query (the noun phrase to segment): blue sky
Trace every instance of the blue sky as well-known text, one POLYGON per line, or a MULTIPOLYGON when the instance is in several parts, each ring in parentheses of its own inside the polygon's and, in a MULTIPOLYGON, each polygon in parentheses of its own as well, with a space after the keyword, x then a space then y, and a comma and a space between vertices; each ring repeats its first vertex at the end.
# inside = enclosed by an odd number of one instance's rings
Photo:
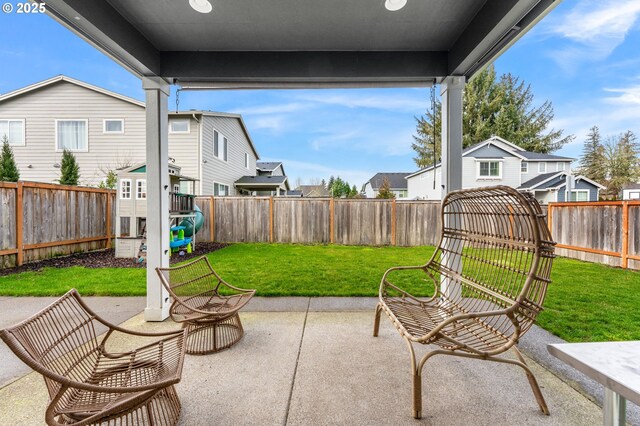
MULTIPOLYGON (((242 113, 262 159, 284 161, 286 170, 293 184, 299 178, 306 182, 336 174, 359 186, 378 171, 412 171, 416 169, 410 147, 415 129, 414 117, 423 113, 428 106, 429 89, 361 89, 353 90, 241 91, 217 92, 181 92, 179 109, 205 109, 242 113)), ((495 62, 498 73, 511 72, 531 84, 538 104, 547 99, 555 106, 554 126, 576 136, 576 140, 557 153, 579 158, 584 137, 591 126, 598 125, 604 135, 614 135, 627 130, 640 131, 640 0, 565 0, 539 24, 495 62)), ((0 93, 4 93, 62 73, 141 100, 143 95, 139 80, 82 40, 47 16, 13 14, 0 14, 0 93)), ((175 97, 171 96, 169 109, 175 109, 175 97)))

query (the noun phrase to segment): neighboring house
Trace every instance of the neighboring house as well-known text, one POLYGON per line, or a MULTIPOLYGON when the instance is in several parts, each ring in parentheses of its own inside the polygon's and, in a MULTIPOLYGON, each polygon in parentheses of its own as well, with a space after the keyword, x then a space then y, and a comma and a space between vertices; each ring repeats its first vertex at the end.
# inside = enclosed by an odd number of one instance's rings
POLYGON ((640 183, 633 183, 624 186, 622 192, 622 199, 625 200, 640 200, 640 183))
POLYGON ((256 176, 244 176, 236 182, 236 187, 241 188, 247 193, 251 195, 266 196, 276 196, 285 195, 290 190, 290 186, 282 162, 256 162, 256 176))
POLYGON ((329 192, 324 185, 300 185, 294 190, 302 193, 302 197, 311 198, 318 198, 331 197, 329 192))
MULTIPOLYGON (((496 185, 504 185, 531 191, 540 202, 562 201, 566 199, 582 201, 598 201, 600 190, 603 186, 582 176, 572 177, 571 172, 571 164, 574 159, 555 155, 530 152, 499 137, 495 136, 489 139, 471 146, 463 150, 463 165, 462 188, 471 188, 496 185), (565 197, 567 176, 571 176, 570 183, 574 184, 571 189, 571 196, 565 197)), ((408 197, 415 198, 437 200, 441 199, 441 166, 439 163, 434 166, 427 167, 407 176, 408 197)))
MULTIPOLYGON (((22 179, 43 182, 56 182, 59 178, 61 153, 64 148, 71 150, 77 159, 83 184, 96 185, 104 179, 106 172, 146 161, 145 120, 145 103, 65 76, 58 76, 0 96, 0 132, 8 134, 22 179)), ((241 186, 236 189, 236 181, 246 176, 255 176, 258 155, 242 117, 236 114, 192 110, 169 113, 169 156, 176 164, 180 164, 184 174, 197 179, 195 194, 232 195, 249 192, 241 186)))
POLYGON ((368 181, 363 186, 362 191, 367 198, 376 198, 385 178, 388 179, 390 185, 390 189, 394 194, 397 199, 404 199, 408 198, 408 190, 406 176, 410 175, 410 173, 395 172, 393 173, 377 173, 368 181))

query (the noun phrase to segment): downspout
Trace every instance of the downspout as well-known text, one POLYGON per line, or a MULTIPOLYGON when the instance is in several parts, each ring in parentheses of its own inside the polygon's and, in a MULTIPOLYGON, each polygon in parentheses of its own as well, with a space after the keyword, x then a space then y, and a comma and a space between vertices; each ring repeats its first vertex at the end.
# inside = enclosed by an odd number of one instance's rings
POLYGON ((194 120, 198 123, 197 130, 198 128, 198 156, 197 160, 198 170, 198 177, 199 181, 198 186, 198 191, 193 191, 198 193, 193 195, 202 195, 203 189, 202 187, 203 183, 202 179, 203 173, 203 163, 202 136, 203 132, 201 128, 203 124, 204 120, 202 122, 198 120, 195 113, 193 113, 192 116, 194 120))

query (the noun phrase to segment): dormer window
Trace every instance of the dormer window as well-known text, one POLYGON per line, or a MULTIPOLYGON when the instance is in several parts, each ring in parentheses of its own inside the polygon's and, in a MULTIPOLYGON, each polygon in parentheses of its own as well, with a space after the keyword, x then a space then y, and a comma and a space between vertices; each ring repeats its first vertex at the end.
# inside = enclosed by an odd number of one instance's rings
POLYGON ((493 160, 488 161, 477 161, 477 179, 502 179, 502 172, 501 161, 493 160))

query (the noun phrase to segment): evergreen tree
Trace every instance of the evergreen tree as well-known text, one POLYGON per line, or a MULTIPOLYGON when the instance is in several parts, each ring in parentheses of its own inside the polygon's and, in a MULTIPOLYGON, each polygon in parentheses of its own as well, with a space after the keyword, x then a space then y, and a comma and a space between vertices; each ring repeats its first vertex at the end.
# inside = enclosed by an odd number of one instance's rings
POLYGON ((640 148, 635 135, 632 131, 627 131, 616 139, 610 138, 605 145, 604 153, 606 165, 607 177, 605 182, 607 187, 606 192, 607 198, 617 199, 621 192, 624 185, 635 182, 640 178, 640 148))
POLYGON ((100 182, 99 187, 99 188, 106 189, 115 189, 117 184, 117 173, 113 170, 109 170, 106 174, 105 180, 100 182))
POLYGON ((327 184, 327 189, 331 194, 333 197, 332 189, 335 182, 335 180, 334 176, 330 176, 329 180, 327 184))
POLYGON ((0 181, 15 182, 19 180, 20 176, 19 171, 15 162, 12 150, 6 135, 4 135, 2 139, 2 151, 0 154, 0 181))
POLYGON ((359 193, 358 192, 356 185, 354 184, 351 189, 350 196, 350 198, 354 198, 358 196, 359 193))
POLYGON ((391 191, 391 188, 390 183, 387 177, 384 177, 381 185, 378 190, 378 194, 377 194, 376 198, 383 199, 391 199, 395 198, 395 194, 391 191))
POLYGON ((66 149, 63 152, 61 163, 61 176, 58 183, 65 185, 78 185, 80 175, 79 172, 79 166, 77 163, 74 154, 66 149))
POLYGON ((598 126, 593 126, 590 130, 584 143, 582 154, 580 160, 580 164, 579 173, 599 183, 605 183, 607 172, 606 170, 605 149, 602 144, 601 137, 598 126))
MULTIPOLYGON (((563 130, 548 129, 554 115, 553 107, 550 101, 545 101, 542 105, 535 107, 531 86, 508 73, 497 78, 494 66, 489 66, 465 86, 463 102, 463 147, 467 147, 496 135, 505 139, 530 151, 548 153, 557 150, 573 139, 573 135, 563 137, 563 130)), ((419 167, 426 167, 434 163, 434 125, 435 127, 435 159, 439 160, 441 149, 441 122, 442 114, 441 103, 437 100, 435 111, 428 111, 424 116, 416 117, 417 126, 412 147, 417 154, 414 160, 419 167)))
POLYGON ((327 184, 324 178, 323 180, 322 178, 321 182, 321 186, 326 189, 327 188, 327 184))

